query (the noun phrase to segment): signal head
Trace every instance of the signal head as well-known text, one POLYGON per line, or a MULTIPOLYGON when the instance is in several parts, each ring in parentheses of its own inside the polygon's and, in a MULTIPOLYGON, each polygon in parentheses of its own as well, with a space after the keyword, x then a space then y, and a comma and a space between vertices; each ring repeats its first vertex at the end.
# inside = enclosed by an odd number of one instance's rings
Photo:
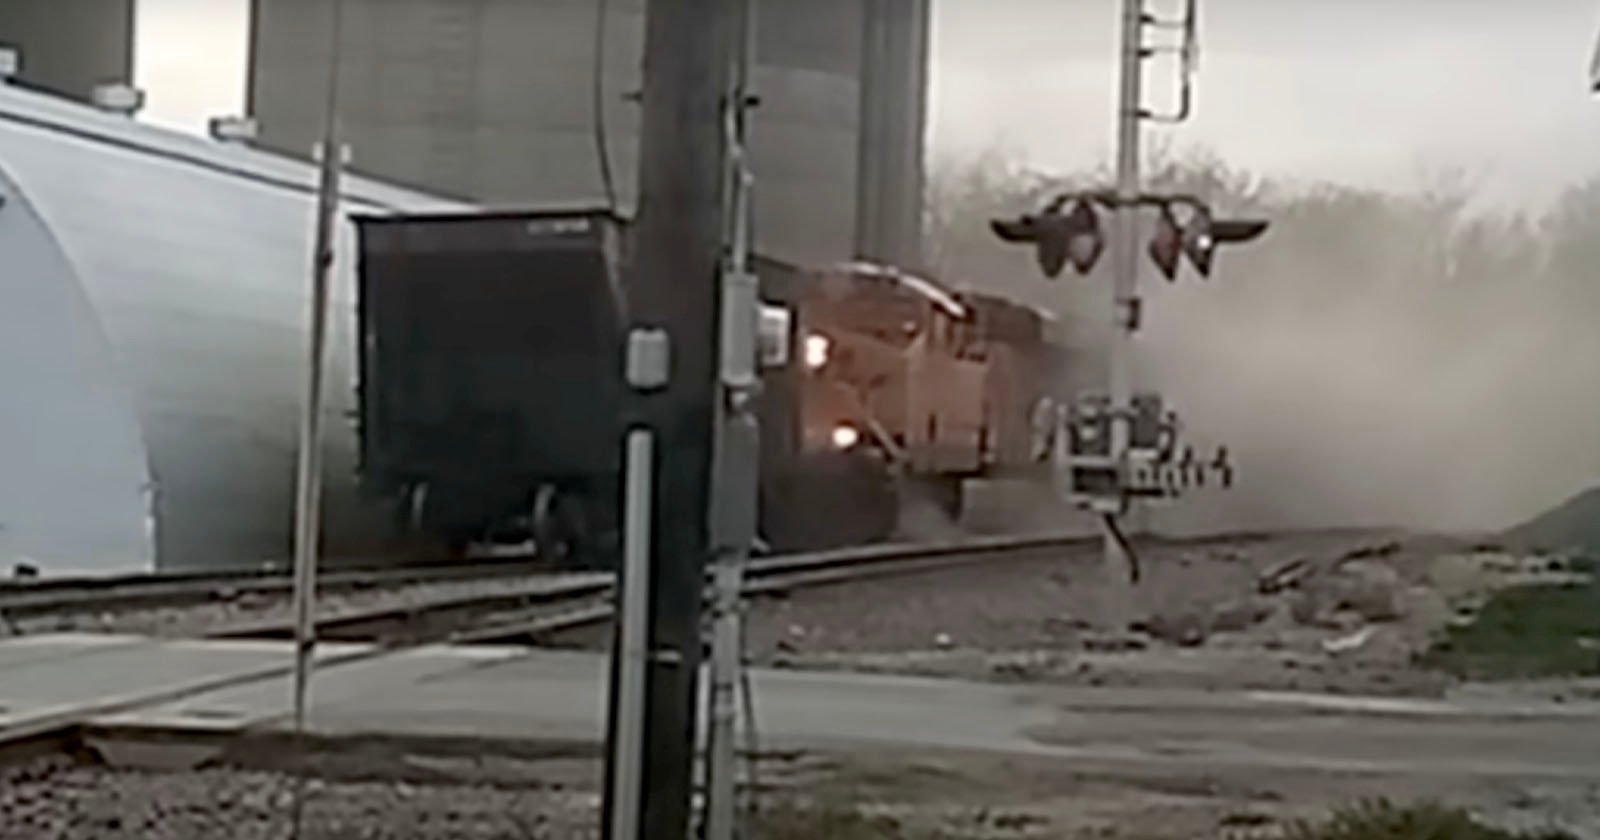
POLYGON ((1219 245, 1247 242, 1260 236, 1267 230, 1269 223, 1263 220, 1228 219, 1222 220, 1214 219, 1209 209, 1203 206, 1196 206, 1182 233, 1182 250, 1202 277, 1210 277, 1216 249, 1219 245))
POLYGON ((1160 209, 1156 231, 1149 246, 1149 254, 1165 278, 1170 282, 1175 280, 1184 251, 1184 237, 1170 209, 1164 205, 1160 209))
POLYGON ((996 219, 991 221, 991 229, 1002 241, 1013 243, 1028 243, 1037 241, 1037 219, 1033 216, 1025 215, 1013 220, 996 219))
POLYGON ((1062 217, 1062 227, 1060 235, 1063 249, 1079 274, 1088 274, 1105 249, 1105 239, 1099 223, 1099 217, 1087 200, 1079 199, 1068 214, 1062 217))
POLYGON ((1024 215, 1014 220, 991 220, 991 230, 1003 241, 1013 243, 1032 243, 1036 249, 1036 258, 1042 271, 1050 278, 1058 277, 1069 262, 1081 274, 1087 274, 1104 251, 1105 243, 1097 215, 1086 200, 1078 199, 1067 213, 1060 212, 1061 201, 1054 203, 1039 215, 1024 215))

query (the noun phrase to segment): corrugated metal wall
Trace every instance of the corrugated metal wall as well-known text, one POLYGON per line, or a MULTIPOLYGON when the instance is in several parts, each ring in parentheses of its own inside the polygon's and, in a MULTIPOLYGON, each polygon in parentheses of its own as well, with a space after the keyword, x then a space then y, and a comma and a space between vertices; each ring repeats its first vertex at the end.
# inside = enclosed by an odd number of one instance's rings
MULTIPOLYGON (((632 208, 635 193, 639 113, 627 95, 641 87, 645 0, 401 0, 350 0, 344 49, 346 126, 359 171, 497 205, 567 205, 602 201, 593 89, 596 45, 603 41, 601 102, 616 191, 622 209, 632 208), (604 38, 596 39, 602 6, 605 10, 604 38)), ((763 100, 753 125, 753 161, 760 181, 756 201, 758 246, 773 257, 811 263, 881 250, 873 244, 858 248, 859 175, 863 170, 863 114, 877 113, 878 106, 863 96, 864 51, 871 12, 882 1, 905 9, 910 41, 926 37, 926 0, 768 0, 759 6, 757 82, 763 100)), ((327 71, 329 6, 324 0, 254 0, 251 111, 262 121, 265 145, 304 155, 319 133, 319 89, 327 71)), ((911 101, 884 112, 917 125, 879 132, 893 156, 906 137, 922 137, 922 94, 889 89, 925 83, 925 68, 878 76, 874 101, 911 101)), ((874 198, 873 211, 921 214, 921 176, 896 186, 915 195, 897 202, 874 198)))
POLYGON ((28 85, 87 101, 94 87, 107 82, 131 80, 134 0, 0 0, 0 45, 16 48, 21 52, 21 80, 28 85))

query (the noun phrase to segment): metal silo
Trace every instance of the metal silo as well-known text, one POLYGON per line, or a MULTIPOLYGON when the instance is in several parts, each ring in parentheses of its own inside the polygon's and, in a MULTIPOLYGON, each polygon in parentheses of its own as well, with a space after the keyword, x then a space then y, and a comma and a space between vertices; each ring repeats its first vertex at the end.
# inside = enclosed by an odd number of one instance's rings
MULTIPOLYGON (((601 167, 609 164, 618 205, 625 212, 634 205, 639 115, 629 94, 640 90, 645 0, 348 0, 349 33, 340 56, 345 65, 347 134, 355 150, 355 168, 377 176, 484 203, 528 206, 589 205, 606 198, 601 167)), ((927 30, 927 0, 766 0, 759 4, 757 85, 762 99, 753 127, 758 246, 770 256, 801 263, 838 260, 855 254, 897 259, 894 250, 916 252, 915 231, 921 216, 921 154, 927 30), (874 190, 863 192, 861 174, 870 176, 874 190), (860 225, 862 207, 876 219, 860 225), (875 218, 897 213, 892 223, 875 218)), ((261 121, 263 144, 304 156, 318 134, 316 87, 330 60, 325 33, 332 9, 324 0, 254 0, 250 110, 261 121)))
POLYGON ((0 0, 0 47, 14 49, 19 60, 16 77, 29 86, 87 101, 98 84, 131 81, 135 0, 0 0))

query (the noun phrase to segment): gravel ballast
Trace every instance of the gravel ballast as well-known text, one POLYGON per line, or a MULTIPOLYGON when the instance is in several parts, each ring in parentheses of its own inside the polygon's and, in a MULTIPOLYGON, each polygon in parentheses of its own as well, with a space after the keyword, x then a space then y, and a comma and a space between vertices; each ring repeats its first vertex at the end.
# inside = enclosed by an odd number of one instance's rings
MULTIPOLYGON (((0 771, 0 837, 4 840, 156 840, 278 840, 291 836, 297 778, 283 773, 222 768, 180 772, 124 770, 46 761, 0 771)), ((535 786, 516 788, 466 783, 416 783, 404 781, 327 781, 314 778, 305 784, 302 840, 435 840, 575 840, 600 836, 594 826, 599 802, 592 791, 535 786)))

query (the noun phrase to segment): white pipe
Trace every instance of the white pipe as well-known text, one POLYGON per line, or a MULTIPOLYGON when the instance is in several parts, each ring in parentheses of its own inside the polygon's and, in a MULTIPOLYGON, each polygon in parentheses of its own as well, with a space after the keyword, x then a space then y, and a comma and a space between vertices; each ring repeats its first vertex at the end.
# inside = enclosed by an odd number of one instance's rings
POLYGON ((304 731, 311 662, 315 644, 314 607, 318 542, 320 537, 321 459, 321 417, 323 409, 330 275, 334 259, 335 224, 339 201, 343 156, 339 141, 339 51, 343 19, 343 0, 334 0, 330 36, 332 55, 327 85, 318 197, 311 270, 311 302, 308 368, 300 422, 298 470, 296 480, 293 602, 296 626, 296 640, 293 697, 294 732, 304 731))
POLYGON ((648 663, 648 634, 650 582, 650 557, 654 470, 654 436, 648 429, 634 429, 628 433, 626 458, 623 561, 621 587, 620 637, 617 688, 616 721, 610 838, 614 840, 632 840, 638 836, 643 804, 642 778, 644 759, 645 682, 648 663))
MULTIPOLYGON (((1130 434, 1133 336, 1138 328, 1140 308, 1137 286, 1139 266, 1137 198, 1140 190, 1140 122, 1142 118, 1142 55, 1144 19, 1144 0, 1123 0, 1120 64, 1120 89, 1117 125, 1117 195, 1120 201, 1115 213, 1113 256, 1115 321, 1110 349, 1109 392, 1111 412, 1111 458, 1118 471, 1126 468, 1130 434)), ((1113 518, 1125 511, 1103 511, 1104 573, 1108 589, 1104 605, 1112 632, 1124 631, 1129 617, 1129 595, 1122 583, 1128 561, 1113 518)))

